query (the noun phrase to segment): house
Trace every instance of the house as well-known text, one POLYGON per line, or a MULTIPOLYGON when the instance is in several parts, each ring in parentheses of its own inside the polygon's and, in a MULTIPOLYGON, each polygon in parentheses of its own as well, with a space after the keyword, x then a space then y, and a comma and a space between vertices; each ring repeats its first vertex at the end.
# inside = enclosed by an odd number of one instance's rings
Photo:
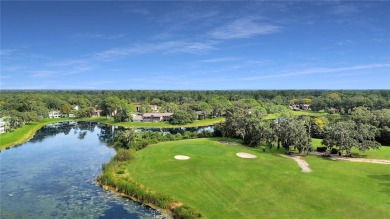
POLYGON ((173 113, 159 113, 155 112, 157 113, 147 113, 143 114, 143 121, 148 122, 154 122, 167 121, 172 114, 173 116, 173 113))
POLYGON ((205 119, 209 117, 209 114, 206 112, 200 111, 198 111, 196 112, 197 120, 201 120, 205 119))
POLYGON ((143 120, 143 119, 142 115, 135 114, 131 115, 133 116, 133 122, 142 122, 143 120))
POLYGON ((100 117, 100 114, 103 110, 98 109, 94 108, 93 107, 92 116, 99 117, 100 117))
POLYGON ((68 117, 72 118, 76 117, 75 114, 68 114, 68 117))
POLYGON ((49 118, 60 118, 61 116, 61 115, 60 111, 52 111, 50 112, 49 113, 49 118))
POLYGON ((77 105, 72 108, 77 111, 79 110, 79 105, 78 107, 77 105))
POLYGON ((5 133, 5 129, 6 123, 4 122, 0 122, 0 134, 3 133, 5 133))
POLYGON ((304 110, 310 110, 310 105, 308 104, 303 104, 302 106, 301 104, 301 109, 304 110))

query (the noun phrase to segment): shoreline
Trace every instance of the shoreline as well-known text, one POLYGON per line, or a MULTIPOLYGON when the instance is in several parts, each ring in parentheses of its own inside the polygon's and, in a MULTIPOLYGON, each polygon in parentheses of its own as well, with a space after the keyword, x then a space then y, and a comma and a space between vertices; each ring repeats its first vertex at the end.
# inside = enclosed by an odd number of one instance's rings
MULTIPOLYGON (((155 124, 155 126, 129 126, 125 124, 116 124, 112 122, 107 121, 103 121, 101 118, 105 119, 105 117, 97 117, 93 118, 63 118, 59 120, 51 121, 40 121, 29 124, 27 124, 22 127, 18 128, 11 132, 7 132, 0 135, 0 152, 22 144, 30 140, 35 134, 41 128, 46 125, 55 123, 60 122, 73 121, 92 122, 96 122, 102 124, 121 127, 132 128, 179 128, 183 127, 187 128, 198 127, 200 126, 197 124, 187 124, 182 126, 178 125, 164 126, 165 123, 162 125, 155 124), (3 145, 2 143, 4 135, 11 134, 17 132, 24 132, 23 128, 28 129, 27 132, 25 134, 21 133, 21 138, 15 140, 10 142, 3 145), (30 125, 32 126, 29 130, 27 126, 30 125)), ((208 126, 217 124, 222 121, 214 121, 201 126, 208 126)))
POLYGON ((165 209, 161 208, 154 204, 150 203, 145 203, 141 201, 133 196, 128 195, 122 192, 119 192, 116 187, 111 186, 103 184, 96 180, 96 184, 100 186, 103 190, 108 191, 116 195, 118 195, 124 198, 126 198, 145 206, 149 207, 155 210, 160 212, 169 219, 173 219, 174 218, 174 214, 171 208, 165 209))
POLYGON ((37 131, 46 125, 55 123, 59 122, 74 121, 78 121, 78 119, 71 119, 65 118, 67 119, 63 119, 52 121, 41 121, 35 122, 31 124, 27 124, 11 132, 7 132, 0 135, 0 152, 22 144, 28 141, 32 138, 33 138, 37 131), (22 135, 20 136, 22 137, 10 142, 3 145, 2 142, 4 137, 7 137, 7 133, 9 135, 14 134, 19 132, 23 132, 19 134, 22 135), (24 129, 22 128, 27 129, 26 133, 23 133, 24 129), (32 126, 29 130, 27 126, 29 125, 32 126))

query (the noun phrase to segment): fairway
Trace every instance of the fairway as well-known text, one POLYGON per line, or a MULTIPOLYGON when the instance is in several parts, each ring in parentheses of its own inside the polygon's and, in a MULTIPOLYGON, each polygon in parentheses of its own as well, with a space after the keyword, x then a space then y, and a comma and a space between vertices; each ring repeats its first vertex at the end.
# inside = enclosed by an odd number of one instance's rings
POLYGON ((276 153, 264 153, 259 150, 237 145, 228 145, 219 143, 217 139, 196 139, 171 142, 167 142, 151 145, 136 153, 136 158, 131 161, 127 169, 130 176, 136 181, 156 191, 172 196, 179 201, 200 211, 205 218, 390 218, 390 167, 387 165, 331 161, 314 156, 303 157, 313 171, 309 173, 303 173, 294 160, 281 157, 276 153), (236 156, 240 151, 258 156, 252 159, 243 159, 236 156), (190 156, 189 160, 175 160, 176 155, 190 156))

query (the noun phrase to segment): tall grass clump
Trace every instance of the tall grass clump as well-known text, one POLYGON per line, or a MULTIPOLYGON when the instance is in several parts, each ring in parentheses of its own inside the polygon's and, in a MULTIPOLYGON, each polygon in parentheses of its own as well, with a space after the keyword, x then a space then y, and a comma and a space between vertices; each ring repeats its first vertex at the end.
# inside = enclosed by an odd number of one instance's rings
MULTIPOLYGON (((176 204, 176 202, 174 198, 165 195, 152 190, 146 187, 141 184, 136 182, 127 176, 122 173, 118 173, 118 169, 120 170, 123 163, 129 160, 133 157, 133 151, 124 149, 119 149, 117 153, 112 160, 108 163, 103 165, 103 172, 99 175, 97 180, 101 185, 105 185, 111 187, 116 191, 122 193, 135 199, 136 200, 145 204, 150 204, 162 209, 168 209, 176 204)), ((180 206, 173 209, 173 213, 176 218, 198 218, 200 214, 193 209, 186 206, 184 207, 180 206), (180 208, 179 210, 175 210, 176 208, 180 208)))
POLYGON ((200 218, 202 215, 194 209, 188 206, 184 205, 174 208, 173 213, 174 211, 174 218, 177 219, 193 219, 200 218))

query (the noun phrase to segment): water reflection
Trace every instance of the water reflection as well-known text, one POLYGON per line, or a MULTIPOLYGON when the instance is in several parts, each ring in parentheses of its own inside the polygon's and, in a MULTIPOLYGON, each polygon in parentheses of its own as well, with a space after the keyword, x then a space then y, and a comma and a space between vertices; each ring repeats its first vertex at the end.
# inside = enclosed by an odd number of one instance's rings
POLYGON ((138 204, 103 190, 95 184, 95 179, 101 170, 102 163, 108 162, 115 150, 105 145, 111 140, 115 131, 113 127, 90 122, 63 122, 46 126, 39 130, 31 140, 18 147, 0 153, 0 205, 1 213, 0 218, 157 218, 163 217, 159 212, 144 207, 138 204))

